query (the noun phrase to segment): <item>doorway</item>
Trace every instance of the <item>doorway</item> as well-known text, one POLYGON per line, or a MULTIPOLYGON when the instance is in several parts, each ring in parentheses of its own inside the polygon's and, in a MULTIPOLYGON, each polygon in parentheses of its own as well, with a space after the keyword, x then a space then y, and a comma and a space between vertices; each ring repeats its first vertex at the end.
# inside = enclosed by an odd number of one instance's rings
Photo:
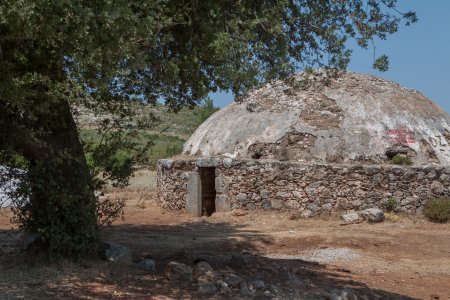
POLYGON ((199 172, 201 184, 201 195, 202 211, 202 215, 211 216, 215 211, 215 200, 216 196, 215 183, 215 167, 199 167, 199 172))

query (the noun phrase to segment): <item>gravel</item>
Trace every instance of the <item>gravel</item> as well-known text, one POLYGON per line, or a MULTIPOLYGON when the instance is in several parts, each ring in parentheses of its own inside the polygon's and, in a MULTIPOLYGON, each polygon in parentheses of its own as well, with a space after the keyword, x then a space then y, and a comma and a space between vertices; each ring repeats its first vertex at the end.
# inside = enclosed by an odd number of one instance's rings
POLYGON ((276 253, 263 255, 263 256, 274 259, 284 259, 288 260, 295 259, 299 259, 312 262, 323 263, 328 263, 336 261, 345 260, 352 260, 357 259, 361 257, 355 250, 348 248, 328 248, 326 249, 320 249, 316 250, 304 251, 300 254, 296 255, 280 254, 276 253))

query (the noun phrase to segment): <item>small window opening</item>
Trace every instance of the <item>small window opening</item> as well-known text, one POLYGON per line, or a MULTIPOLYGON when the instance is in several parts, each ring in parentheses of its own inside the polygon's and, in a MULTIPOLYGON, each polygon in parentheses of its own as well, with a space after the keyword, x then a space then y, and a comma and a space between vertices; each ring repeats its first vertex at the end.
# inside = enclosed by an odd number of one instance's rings
POLYGON ((201 183, 201 189, 202 211, 202 215, 211 216, 215 211, 215 200, 216 196, 215 183, 215 167, 200 167, 199 171, 201 183))

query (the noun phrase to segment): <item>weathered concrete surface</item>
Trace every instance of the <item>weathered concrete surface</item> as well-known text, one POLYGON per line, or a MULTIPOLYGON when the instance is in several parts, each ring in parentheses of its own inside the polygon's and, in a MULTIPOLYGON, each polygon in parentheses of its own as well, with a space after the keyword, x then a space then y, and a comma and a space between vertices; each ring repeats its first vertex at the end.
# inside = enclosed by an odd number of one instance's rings
POLYGON ((196 172, 189 172, 187 176, 188 178, 187 192, 186 201, 186 212, 193 215, 198 217, 202 216, 202 210, 201 189, 201 185, 199 174, 196 172))
POLYGON ((431 163, 450 164, 450 116, 420 93, 389 81, 372 76, 347 72, 335 79, 331 79, 331 83, 325 86, 321 83, 313 84, 307 89, 294 88, 280 81, 270 83, 249 93, 248 97, 238 103, 234 103, 217 112, 198 128, 185 145, 183 154, 199 156, 214 156, 219 155, 242 158, 288 160, 324 163, 341 163, 356 162, 378 163, 388 159, 386 151, 398 143, 408 148, 407 155, 411 156, 415 165, 431 163))

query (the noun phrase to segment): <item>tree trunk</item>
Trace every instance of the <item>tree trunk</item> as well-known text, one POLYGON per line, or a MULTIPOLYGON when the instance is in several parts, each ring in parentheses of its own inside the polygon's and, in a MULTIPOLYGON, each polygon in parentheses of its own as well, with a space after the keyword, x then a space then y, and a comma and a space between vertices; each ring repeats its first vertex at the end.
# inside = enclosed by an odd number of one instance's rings
POLYGON ((44 118, 44 130, 39 135, 37 146, 31 151, 21 151, 30 163, 28 176, 31 190, 30 203, 21 211, 22 220, 26 230, 39 236, 37 245, 42 246, 47 253, 75 257, 88 255, 95 251, 98 237, 98 230, 96 212, 96 199, 91 184, 91 177, 80 141, 78 136, 77 129, 67 102, 63 102, 44 118))

